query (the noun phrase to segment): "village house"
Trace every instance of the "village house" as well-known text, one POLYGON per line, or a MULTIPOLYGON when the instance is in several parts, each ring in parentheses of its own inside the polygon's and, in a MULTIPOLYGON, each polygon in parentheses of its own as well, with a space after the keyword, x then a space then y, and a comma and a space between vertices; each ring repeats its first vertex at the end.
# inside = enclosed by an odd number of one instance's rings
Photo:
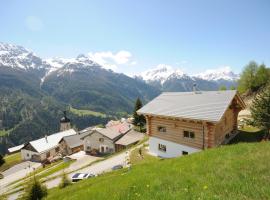
POLYGON ((137 143, 144 138, 145 134, 136 131, 132 129, 133 125, 125 120, 120 122, 115 121, 111 121, 107 124, 106 128, 96 128, 90 127, 84 130, 80 131, 80 133, 85 135, 81 139, 83 140, 84 150, 86 152, 93 155, 113 153, 129 147, 137 143))
POLYGON ((144 138, 145 134, 143 133, 138 132, 132 129, 130 130, 122 137, 115 142, 115 147, 116 151, 120 151, 121 150, 126 149, 136 144, 144 138))
POLYGON ((237 123, 238 113, 245 108, 245 104, 237 92, 233 90, 228 91, 219 91, 175 92, 162 93, 162 94, 137 111, 137 113, 145 116, 147 124, 147 133, 149 136, 149 149, 151 153, 161 157, 174 157, 200 151, 207 148, 212 148, 227 143, 229 138, 237 134, 237 123))
POLYGON ((87 153, 95 155, 98 154, 103 154, 114 153, 115 151, 115 143, 118 139, 124 135, 124 133, 119 132, 121 131, 116 131, 115 129, 111 128, 94 128, 96 129, 89 130, 87 134, 83 137, 82 138, 84 146, 84 151, 87 153))
POLYGON ((75 135, 66 136, 61 139, 59 143, 60 151, 61 155, 64 156, 70 155, 84 150, 83 145, 83 140, 80 139, 86 135, 86 133, 77 132, 79 133, 75 135))
POLYGON ((74 135, 76 135, 76 134, 75 130, 71 129, 64 131, 47 136, 27 143, 24 146, 21 150, 21 154, 22 160, 29 160, 39 162, 43 162, 47 160, 51 160, 60 153, 60 150, 59 143, 63 137, 74 135))

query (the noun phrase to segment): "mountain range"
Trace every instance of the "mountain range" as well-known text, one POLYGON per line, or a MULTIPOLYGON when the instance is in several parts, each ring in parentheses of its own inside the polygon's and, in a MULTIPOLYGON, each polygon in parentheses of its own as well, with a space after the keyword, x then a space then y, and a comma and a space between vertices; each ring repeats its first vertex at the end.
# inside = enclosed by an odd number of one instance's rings
POLYGON ((218 90, 221 86, 225 86, 229 88, 237 85, 237 80, 239 79, 239 75, 235 74, 229 67, 225 67, 213 70, 208 70, 202 73, 194 75, 189 75, 185 73, 180 69, 176 69, 167 65, 161 64, 154 68, 146 71, 135 77, 145 81, 149 84, 161 89, 163 91, 192 91, 194 83, 198 90, 218 90))
POLYGON ((20 144, 39 137, 58 131, 59 127, 59 121, 63 110, 70 108, 69 116, 72 120, 73 126, 79 129, 98 124, 104 124, 107 120, 124 116, 128 114, 132 113, 135 100, 139 97, 145 103, 149 101, 158 95, 163 91, 191 91, 195 82, 198 90, 216 90, 222 85, 229 87, 236 84, 238 76, 227 68, 214 71, 208 71, 204 73, 193 76, 188 75, 179 70, 165 65, 161 65, 154 69, 144 72, 139 75, 132 77, 109 70, 92 60, 87 56, 82 54, 72 59, 59 58, 43 59, 31 51, 21 46, 13 45, 4 43, 0 43, 0 137, 0 153, 5 152, 7 147, 20 144))

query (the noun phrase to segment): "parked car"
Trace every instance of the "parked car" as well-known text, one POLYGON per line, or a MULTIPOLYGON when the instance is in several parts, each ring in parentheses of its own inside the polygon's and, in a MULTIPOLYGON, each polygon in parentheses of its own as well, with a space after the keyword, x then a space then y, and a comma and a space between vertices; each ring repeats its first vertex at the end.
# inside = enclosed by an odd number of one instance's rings
POLYGON ((116 164, 113 168, 112 166, 112 170, 116 170, 124 168, 123 167, 123 165, 119 165, 121 164, 117 165, 116 164))
POLYGON ((73 175, 71 179, 73 183, 74 182, 77 182, 81 180, 90 178, 96 176, 94 174, 86 173, 77 173, 73 175))

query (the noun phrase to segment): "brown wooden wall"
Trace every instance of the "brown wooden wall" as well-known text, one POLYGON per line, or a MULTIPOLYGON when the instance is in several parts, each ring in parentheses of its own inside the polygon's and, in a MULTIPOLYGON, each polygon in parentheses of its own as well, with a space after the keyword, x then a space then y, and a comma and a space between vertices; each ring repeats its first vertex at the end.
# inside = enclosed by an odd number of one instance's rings
POLYGON ((203 146, 203 142, 202 123, 200 122, 191 121, 187 121, 168 119, 156 117, 150 117, 152 118, 148 118, 147 122, 150 124, 148 132, 149 135, 173 142, 190 146, 196 148, 201 149, 203 146), (196 134, 194 139, 188 138, 184 138, 183 133, 185 131, 192 131, 196 134), (165 133, 161 132, 158 131, 158 126, 164 126, 166 127, 166 131, 165 133))
POLYGON ((220 144, 224 141, 226 134, 227 134, 231 133, 234 129, 235 127, 235 123, 238 123, 233 119, 235 119, 234 114, 235 116, 234 110, 231 108, 227 109, 227 110, 222 118, 219 123, 216 124, 215 129, 215 138, 214 136, 215 146, 221 145, 220 144))

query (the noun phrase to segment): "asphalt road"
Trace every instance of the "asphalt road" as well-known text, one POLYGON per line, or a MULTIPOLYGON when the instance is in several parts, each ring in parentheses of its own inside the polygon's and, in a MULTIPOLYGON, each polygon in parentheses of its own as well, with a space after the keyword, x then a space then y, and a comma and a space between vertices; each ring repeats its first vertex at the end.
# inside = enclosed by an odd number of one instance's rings
POLYGON ((14 166, 2 173, 4 176, 4 178, 0 180, 0 194, 7 191, 8 189, 8 185, 13 182, 21 179, 25 177, 26 176, 35 169, 41 166, 41 165, 42 164, 29 161, 25 161, 27 162, 24 162, 14 166))
MULTIPOLYGON (((110 171, 113 166, 121 164, 121 165, 125 165, 126 155, 126 153, 124 152, 117 155, 107 159, 103 161, 101 161, 90 166, 72 173, 68 174, 68 175, 70 179, 74 173, 90 173, 98 175, 99 174, 110 171)), ((48 189, 55 187, 56 187, 59 185, 61 178, 56 178, 45 183, 48 189)))

